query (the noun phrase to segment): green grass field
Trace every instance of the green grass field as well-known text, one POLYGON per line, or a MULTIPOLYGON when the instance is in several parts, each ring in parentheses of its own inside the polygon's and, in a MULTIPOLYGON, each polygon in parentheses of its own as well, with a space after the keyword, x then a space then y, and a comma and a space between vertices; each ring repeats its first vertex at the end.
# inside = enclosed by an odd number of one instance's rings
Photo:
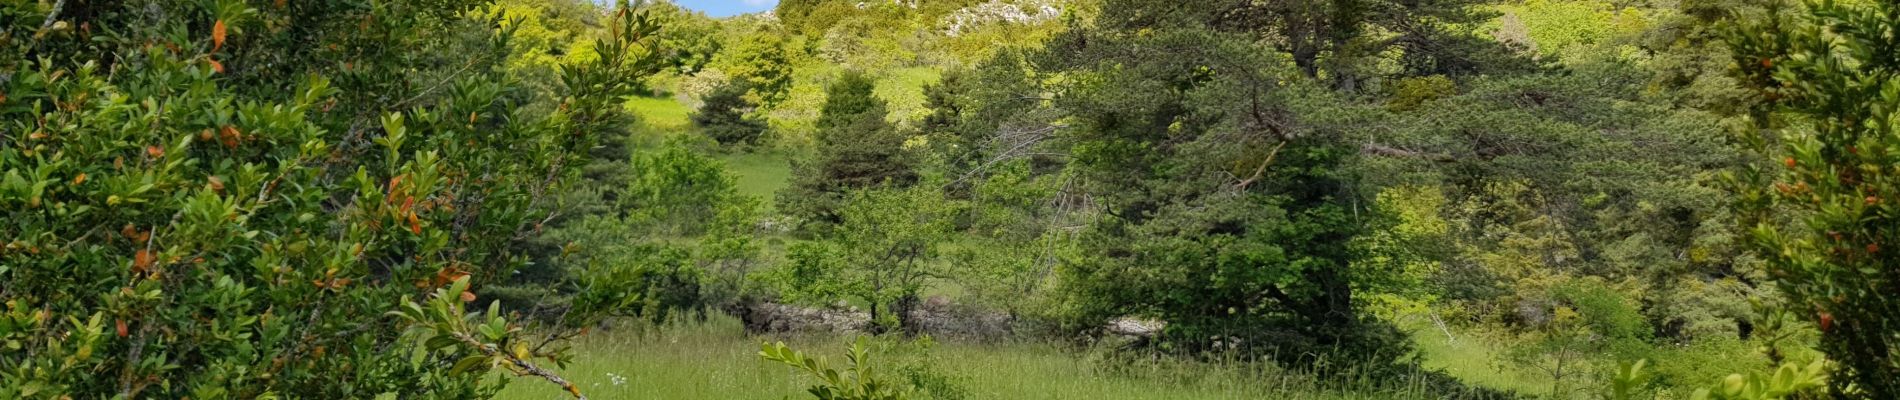
POLYGON ((741 195, 750 196, 761 200, 761 207, 768 213, 774 208, 773 200, 776 192, 787 185, 791 178, 791 171, 789 157, 775 153, 734 153, 721 155, 717 157, 724 162, 727 170, 735 176, 738 191, 741 195))
MULTIPOLYGON (((1253 365, 1191 362, 1141 362, 1111 370, 1090 351, 1080 351, 1047 344, 980 344, 941 342, 930 350, 929 368, 949 378, 972 399, 1052 400, 1059 399, 1388 399, 1431 398, 1416 391, 1340 391, 1319 386, 1311 376, 1253 365)), ((790 368, 762 360, 757 355, 760 339, 743 335, 737 321, 720 315, 704 323, 674 325, 659 329, 602 331, 577 342, 577 361, 559 373, 576 382, 589 397, 599 399, 807 399, 804 389, 814 381, 790 368)), ((518 377, 497 399, 506 400, 542 400, 567 398, 556 386, 536 380, 518 377)), ((802 352, 823 355, 834 367, 843 362, 840 352, 852 338, 819 336, 784 339, 802 352)), ((893 377, 891 366, 915 361, 914 349, 889 351, 876 354, 884 373, 893 377)))

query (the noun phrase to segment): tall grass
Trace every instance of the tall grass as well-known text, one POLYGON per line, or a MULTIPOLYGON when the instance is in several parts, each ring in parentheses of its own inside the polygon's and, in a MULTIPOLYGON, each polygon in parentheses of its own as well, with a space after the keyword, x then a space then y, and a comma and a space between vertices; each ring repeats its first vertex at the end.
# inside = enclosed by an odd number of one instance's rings
MULTIPOLYGON (((928 360, 921 360, 915 346, 886 346, 879 363, 888 374, 891 365, 924 363, 962 388, 971 399, 1411 399, 1439 398, 1423 391, 1424 382, 1388 381, 1349 371, 1320 379, 1311 374, 1279 368, 1268 364, 1225 361, 1190 361, 1152 358, 1132 360, 1105 356, 1106 351, 1079 350, 1059 345, 1039 343, 978 344, 944 342, 928 350, 928 360)), ((703 323, 672 324, 661 328, 624 328, 600 332, 577 342, 578 359, 560 373, 577 382, 590 397, 600 399, 804 399, 808 378, 780 365, 761 360, 756 354, 760 340, 783 340, 804 351, 841 362, 840 352, 852 338, 835 336, 746 337, 734 319, 720 316, 703 323)), ((539 382, 517 381, 499 395, 503 400, 558 399, 566 396, 556 388, 539 382)))

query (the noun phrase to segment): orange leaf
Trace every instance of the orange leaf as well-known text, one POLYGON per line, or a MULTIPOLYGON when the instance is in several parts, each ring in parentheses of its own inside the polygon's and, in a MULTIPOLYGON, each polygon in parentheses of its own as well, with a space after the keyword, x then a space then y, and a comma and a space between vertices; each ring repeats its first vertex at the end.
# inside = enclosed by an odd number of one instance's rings
POLYGON ((133 273, 142 273, 151 267, 154 261, 154 257, 149 250, 142 249, 135 253, 133 267, 133 273))
POLYGON ((227 126, 222 127, 220 130, 220 139, 222 144, 228 148, 235 148, 238 144, 238 140, 242 138, 242 133, 233 126, 227 126))
POLYGON ((413 213, 409 221, 412 233, 419 235, 422 231, 422 228, 417 219, 413 218, 413 213))
POLYGON ((221 192, 225 186, 221 179, 217 176, 212 176, 208 178, 208 185, 212 190, 221 192))
POLYGON ((471 292, 463 292, 460 297, 461 302, 472 302, 476 300, 476 295, 471 292))
POLYGON ((218 73, 224 73, 224 68, 221 63, 214 59, 207 59, 213 70, 218 73))
POLYGON ((147 155, 153 158, 161 158, 164 156, 165 152, 163 148, 158 146, 147 146, 146 151, 147 155))
POLYGON ((116 333, 118 337, 123 338, 128 336, 128 326, 126 322, 121 319, 115 320, 116 329, 116 333))
POLYGON ((392 196, 396 193, 397 188, 403 180, 406 174, 402 175, 398 175, 390 179, 387 185, 386 193, 391 196, 386 198, 386 203, 393 203, 396 198, 392 196))
POLYGON ((217 20, 212 27, 211 38, 214 45, 213 51, 216 51, 222 47, 226 39, 227 28, 225 22, 222 20, 217 20))
POLYGON ((85 173, 80 173, 72 180, 72 185, 75 186, 82 184, 87 180, 88 175, 85 173))

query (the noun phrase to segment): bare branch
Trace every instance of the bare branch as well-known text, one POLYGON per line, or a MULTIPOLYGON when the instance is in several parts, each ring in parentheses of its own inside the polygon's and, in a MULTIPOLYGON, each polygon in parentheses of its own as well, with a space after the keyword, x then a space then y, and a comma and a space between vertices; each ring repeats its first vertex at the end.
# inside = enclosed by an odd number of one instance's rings
POLYGON ((1393 147, 1381 144, 1371 143, 1363 144, 1361 148, 1362 153, 1366 154, 1396 157, 1417 158, 1421 158, 1437 162, 1453 162, 1458 161, 1456 157, 1445 154, 1424 152, 1393 147))

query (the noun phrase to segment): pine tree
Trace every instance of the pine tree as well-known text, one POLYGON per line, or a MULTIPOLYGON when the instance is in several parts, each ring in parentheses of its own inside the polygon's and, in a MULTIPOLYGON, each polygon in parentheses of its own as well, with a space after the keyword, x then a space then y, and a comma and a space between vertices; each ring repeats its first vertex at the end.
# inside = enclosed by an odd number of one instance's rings
POLYGON ((885 102, 874 95, 875 83, 870 77, 851 71, 829 86, 817 125, 817 150, 812 160, 794 165, 793 184, 777 194, 781 212, 803 219, 805 223, 827 225, 838 222, 837 208, 848 191, 884 186, 903 187, 911 185, 919 179, 911 156, 904 147, 905 137, 894 125, 886 121, 887 109, 885 102))
POLYGON ((709 137, 723 145, 757 145, 767 128, 766 123, 749 114, 755 107, 746 100, 746 95, 751 89, 751 85, 739 80, 734 80, 724 84, 705 97, 699 110, 691 116, 691 121, 709 137))

